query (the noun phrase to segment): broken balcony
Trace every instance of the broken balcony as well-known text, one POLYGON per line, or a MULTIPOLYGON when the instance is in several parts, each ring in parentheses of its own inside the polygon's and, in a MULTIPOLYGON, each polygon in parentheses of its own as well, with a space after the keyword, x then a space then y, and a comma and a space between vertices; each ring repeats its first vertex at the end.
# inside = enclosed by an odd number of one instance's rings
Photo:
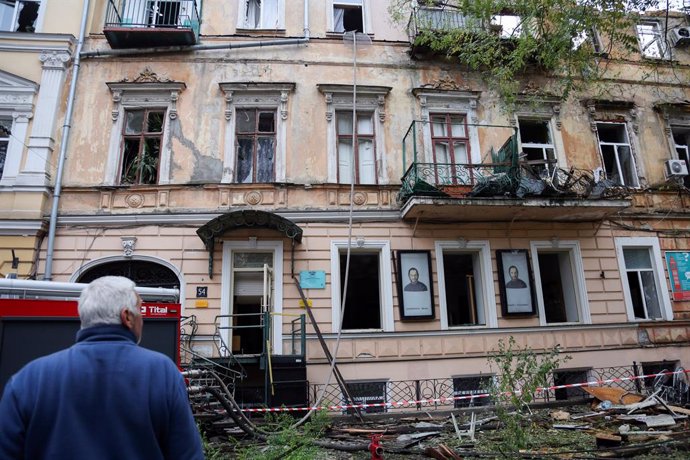
POLYGON ((612 186, 610 181, 595 182, 593 173, 588 170, 560 167, 556 159, 531 160, 520 151, 517 129, 511 126, 479 125, 466 123, 463 117, 459 117, 460 122, 413 121, 403 140, 404 173, 398 198, 403 219, 442 222, 473 221, 565 221, 576 222, 599 221, 632 205, 625 188, 612 186))
POLYGON ((109 0, 107 6, 104 34, 110 45, 114 49, 129 48, 140 48, 174 46, 189 46, 198 43, 200 25, 199 12, 201 7, 200 0, 109 0))

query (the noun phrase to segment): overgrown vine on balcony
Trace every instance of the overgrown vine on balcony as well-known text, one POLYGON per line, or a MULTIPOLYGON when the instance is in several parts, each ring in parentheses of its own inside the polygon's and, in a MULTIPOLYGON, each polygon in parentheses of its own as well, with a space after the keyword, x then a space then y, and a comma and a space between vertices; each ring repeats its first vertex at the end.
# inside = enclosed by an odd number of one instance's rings
MULTIPOLYGON (((545 76, 549 78, 536 83, 539 91, 564 100, 575 91, 594 88, 605 73, 610 77, 609 59, 626 59, 639 51, 635 28, 640 13, 652 9, 668 10, 668 0, 394 0, 388 10, 394 21, 402 25, 406 24, 414 7, 432 7, 462 17, 463 27, 421 27, 417 30, 414 45, 427 47, 436 54, 441 54, 464 65, 466 69, 479 75, 507 106, 514 103, 518 94, 525 93, 525 77, 545 76), (496 18, 509 15, 514 17, 520 27, 499 29, 496 18), (593 31, 601 37, 601 48, 592 46, 593 31)), ((645 61, 645 66, 652 67, 657 63, 645 61)))

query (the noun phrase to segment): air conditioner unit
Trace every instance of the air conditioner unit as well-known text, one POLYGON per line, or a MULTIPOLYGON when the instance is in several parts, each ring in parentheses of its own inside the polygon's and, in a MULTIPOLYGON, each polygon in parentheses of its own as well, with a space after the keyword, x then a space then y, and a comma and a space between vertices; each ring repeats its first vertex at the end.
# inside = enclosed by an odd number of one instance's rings
POLYGON ((674 47, 685 46, 690 45, 690 27, 676 27, 678 28, 671 29, 669 33, 669 39, 671 43, 674 47))
POLYGON ((667 177, 679 177, 688 175, 688 168, 686 164, 685 160, 670 159, 665 162, 665 171, 667 177))

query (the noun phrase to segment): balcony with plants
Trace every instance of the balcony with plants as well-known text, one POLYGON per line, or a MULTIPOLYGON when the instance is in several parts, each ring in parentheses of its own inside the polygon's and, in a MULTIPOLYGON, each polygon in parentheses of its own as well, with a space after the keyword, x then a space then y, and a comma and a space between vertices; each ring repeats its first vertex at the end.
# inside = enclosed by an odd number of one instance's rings
POLYGON ((171 46, 190 46, 198 43, 199 37, 201 0, 109 0, 107 5, 104 32, 106 38, 113 49, 128 48, 141 48, 171 46))

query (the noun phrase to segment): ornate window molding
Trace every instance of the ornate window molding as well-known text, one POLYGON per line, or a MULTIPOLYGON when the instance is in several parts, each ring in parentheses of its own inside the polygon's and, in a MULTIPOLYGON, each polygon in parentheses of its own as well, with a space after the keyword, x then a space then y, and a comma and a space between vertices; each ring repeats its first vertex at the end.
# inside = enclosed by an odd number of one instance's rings
MULTIPOLYGON (((376 86, 361 86, 357 85, 356 104, 358 112, 374 112, 374 119, 375 145, 377 180, 377 184, 388 184, 389 180, 386 174, 386 153, 384 137, 385 130, 383 126, 386 119, 386 98, 392 87, 376 86)), ((337 148, 337 140, 335 111, 353 111, 353 85, 318 84, 317 88, 324 95, 326 106, 325 118, 328 123, 327 128, 328 183, 337 183, 338 179, 337 148)))
MULTIPOLYGON (((481 163, 481 158, 477 126, 478 120, 477 111, 479 92, 455 90, 456 85, 446 80, 439 82, 439 89, 433 88, 416 88, 412 91, 419 101, 420 109, 420 120, 427 125, 430 119, 430 114, 437 113, 464 115, 467 120, 471 163, 476 164, 481 163), (450 84, 453 89, 445 90, 450 84)), ((431 155, 433 151, 430 126, 423 130, 424 154, 431 155)), ((433 158, 421 158, 421 162, 433 162, 433 158)))
MULTIPOLYGON (((619 123, 625 125, 629 138, 629 144, 631 151, 637 176, 637 183, 634 187, 642 187, 646 185, 647 181, 644 165, 642 160, 640 144, 638 139, 639 127, 639 110, 633 102, 629 101, 619 101, 597 100, 591 99, 583 101, 587 111, 592 132, 596 134, 595 140, 599 145, 598 125, 604 123, 619 123)), ((602 170, 604 170, 604 160, 601 154, 601 149, 598 144, 597 148, 599 152, 602 166, 602 170)))
MULTIPOLYGON (((547 122, 547 124, 553 147, 555 151, 556 166, 563 168, 567 168, 567 157, 561 134, 562 121, 561 120, 561 106, 558 100, 541 99, 535 104, 527 101, 518 105, 510 121, 513 126, 517 128, 519 133, 520 120, 547 122)), ((521 136, 519 136, 520 145, 523 143, 521 136)), ((521 151, 523 146, 520 146, 521 151)))
POLYGON ((10 186, 14 184, 19 172, 25 143, 28 143, 27 139, 29 120, 33 117, 35 97, 38 91, 38 85, 33 82, 0 70, 0 116, 12 119, 11 136, 8 143, 5 164, 0 182, 0 186, 10 186))
POLYGON ((287 132, 288 106, 290 93, 294 92, 296 84, 291 82, 273 83, 231 82, 218 83, 225 99, 225 125, 223 173, 221 183, 230 183, 234 182, 237 159, 236 153, 235 115, 238 108, 276 109, 276 115, 275 182, 284 182, 286 178, 286 154, 287 132))
POLYGON ((104 185, 118 185, 118 174, 121 158, 121 141, 124 118, 124 112, 129 109, 154 108, 166 109, 159 163, 159 177, 158 184, 167 184, 171 182, 170 170, 172 151, 171 125, 177 121, 177 102, 179 95, 186 87, 185 83, 172 81, 159 77, 149 69, 145 69, 137 78, 131 81, 125 79, 119 82, 110 82, 106 83, 112 94, 113 105, 111 113, 112 123, 104 185))

